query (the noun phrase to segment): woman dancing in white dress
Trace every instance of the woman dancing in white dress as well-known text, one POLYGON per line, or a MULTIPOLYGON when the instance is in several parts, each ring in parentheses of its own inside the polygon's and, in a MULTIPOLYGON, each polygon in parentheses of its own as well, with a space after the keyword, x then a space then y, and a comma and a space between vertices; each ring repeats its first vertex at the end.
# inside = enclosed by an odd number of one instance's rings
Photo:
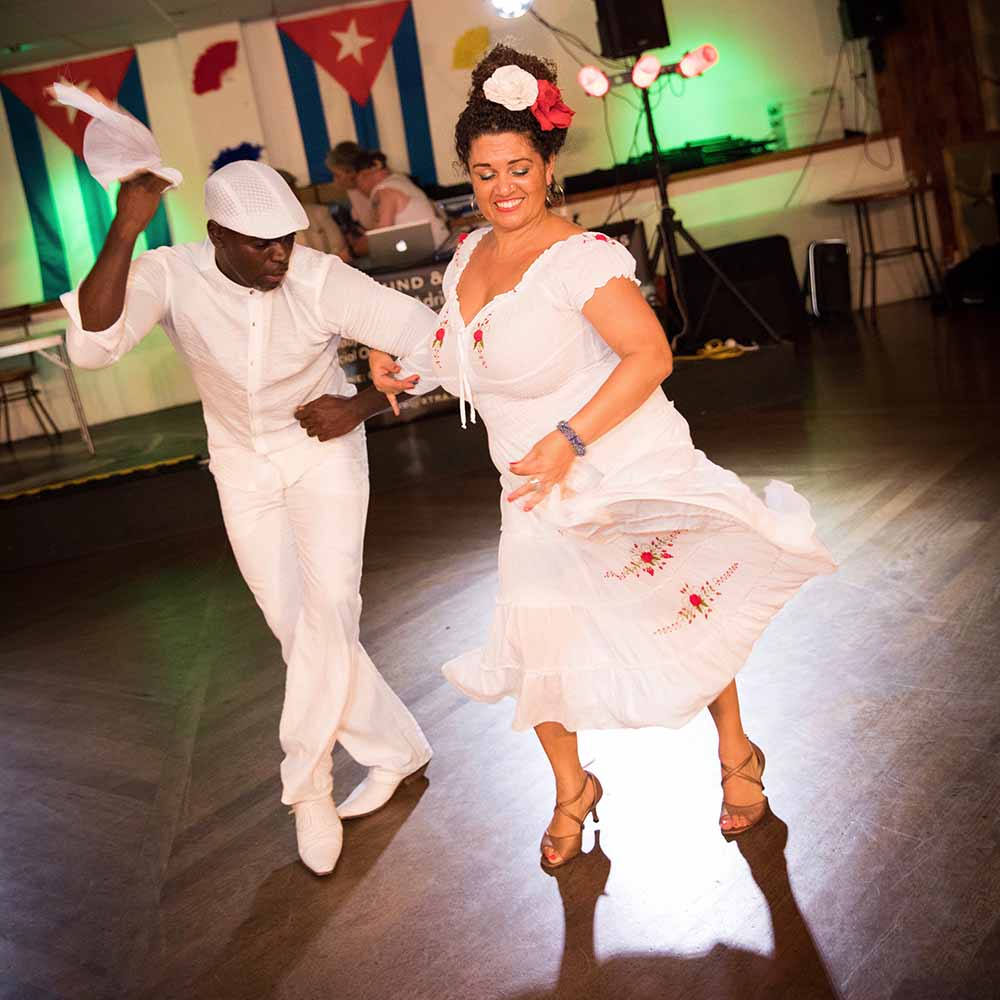
POLYGON ((807 502, 785 483, 771 483, 764 503, 733 474, 711 463, 691 442, 687 425, 659 388, 673 366, 666 336, 634 282, 634 260, 625 248, 599 234, 585 232, 547 210, 555 163, 573 113, 561 101, 553 67, 540 59, 497 45, 474 70, 469 101, 456 126, 456 149, 472 180, 476 201, 492 228, 476 231, 459 247, 444 279, 445 302, 434 338, 397 364, 385 354, 371 359, 376 385, 389 394, 442 386, 462 399, 462 412, 483 417, 505 500, 499 556, 499 595, 487 646, 447 663, 443 673, 462 691, 481 701, 516 699, 515 729, 533 727, 554 771, 557 807, 540 845, 543 866, 558 867, 580 854, 584 821, 602 796, 601 783, 578 761, 577 730, 682 725, 707 705, 718 730, 724 794, 719 828, 728 836, 746 832, 765 815, 764 754, 745 736, 734 677, 770 620, 810 577, 833 570, 832 558, 816 537, 807 502))

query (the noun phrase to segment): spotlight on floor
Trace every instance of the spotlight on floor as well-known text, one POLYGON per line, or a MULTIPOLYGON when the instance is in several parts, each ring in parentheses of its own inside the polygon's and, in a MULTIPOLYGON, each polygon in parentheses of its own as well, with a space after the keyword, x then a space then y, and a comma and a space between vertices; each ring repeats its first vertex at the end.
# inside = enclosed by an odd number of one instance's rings
POLYGON ((520 17, 527 13, 532 6, 534 0, 491 0, 491 5, 499 16, 503 18, 512 19, 520 17))

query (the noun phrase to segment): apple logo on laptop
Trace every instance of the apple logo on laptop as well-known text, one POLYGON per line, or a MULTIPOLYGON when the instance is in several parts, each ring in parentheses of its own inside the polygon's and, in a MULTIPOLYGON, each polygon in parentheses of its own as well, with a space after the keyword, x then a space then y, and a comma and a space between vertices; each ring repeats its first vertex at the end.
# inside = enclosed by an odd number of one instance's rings
POLYGON ((396 251, 400 253, 406 252, 408 249, 408 244, 404 239, 400 239, 400 240, 396 242, 395 247, 396 251))

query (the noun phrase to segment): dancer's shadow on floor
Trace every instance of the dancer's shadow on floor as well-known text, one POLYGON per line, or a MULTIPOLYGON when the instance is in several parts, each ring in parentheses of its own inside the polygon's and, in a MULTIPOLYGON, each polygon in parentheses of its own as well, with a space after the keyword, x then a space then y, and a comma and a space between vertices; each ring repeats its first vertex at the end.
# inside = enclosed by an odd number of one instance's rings
MULTIPOLYGON (((298 860, 272 872, 257 889, 249 915, 235 930, 221 952, 220 961, 193 982, 185 985, 184 997, 238 998, 275 996, 285 978, 297 968, 313 942, 356 891, 405 824, 429 785, 426 778, 403 785, 394 796, 392 808, 359 823, 345 824, 344 850, 333 876, 316 878, 298 860)), ((330 958, 329 967, 335 969, 335 962, 330 958)))
MULTIPOLYGON (((784 852, 788 834, 787 825, 773 814, 758 829, 735 841, 766 901, 773 928, 774 949, 769 955, 720 944, 701 956, 623 952, 601 961, 596 954, 594 928, 596 906, 608 881, 612 863, 601 849, 599 832, 589 854, 554 875, 564 908, 565 930, 564 948, 557 981, 550 988, 508 996, 503 1000, 577 1000, 582 997, 604 1000, 664 1000, 669 997, 702 1000, 766 998, 770 1000, 837 1000, 838 996, 791 889, 784 852)), ((724 902, 719 908, 720 933, 728 923, 724 902)))

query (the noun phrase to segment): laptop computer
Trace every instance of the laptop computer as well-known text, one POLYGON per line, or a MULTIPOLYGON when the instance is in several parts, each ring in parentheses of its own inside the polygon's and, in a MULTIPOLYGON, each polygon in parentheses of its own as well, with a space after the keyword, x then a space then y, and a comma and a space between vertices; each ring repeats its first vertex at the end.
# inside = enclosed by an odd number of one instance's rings
POLYGON ((434 256, 435 244, 431 222, 424 221, 367 230, 369 267, 374 270, 394 270, 414 266, 430 260, 434 256))

